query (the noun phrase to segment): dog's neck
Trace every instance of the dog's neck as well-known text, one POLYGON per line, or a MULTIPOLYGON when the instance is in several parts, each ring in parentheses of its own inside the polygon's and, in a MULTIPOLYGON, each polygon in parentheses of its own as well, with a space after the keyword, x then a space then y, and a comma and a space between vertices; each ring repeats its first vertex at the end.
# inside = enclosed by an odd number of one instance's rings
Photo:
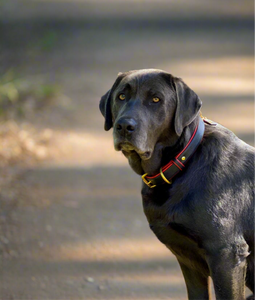
POLYGON ((150 159, 146 160, 142 160, 136 152, 131 155, 127 156, 129 163, 131 167, 137 174, 142 175, 146 173, 150 175, 158 174, 161 167, 167 164, 171 160, 186 146, 192 135, 199 121, 199 117, 192 122, 189 126, 185 127, 180 137, 176 135, 169 138, 164 144, 160 142, 156 144, 152 155, 150 159))

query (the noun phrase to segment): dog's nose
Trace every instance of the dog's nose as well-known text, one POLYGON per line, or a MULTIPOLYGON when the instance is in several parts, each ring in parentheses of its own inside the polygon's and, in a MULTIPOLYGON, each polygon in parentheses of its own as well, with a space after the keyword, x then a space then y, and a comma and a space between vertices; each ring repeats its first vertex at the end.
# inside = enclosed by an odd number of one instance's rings
POLYGON ((128 133, 126 134, 131 134, 135 131, 137 123, 132 119, 122 118, 117 122, 116 126, 116 130, 120 133, 123 134, 128 133))

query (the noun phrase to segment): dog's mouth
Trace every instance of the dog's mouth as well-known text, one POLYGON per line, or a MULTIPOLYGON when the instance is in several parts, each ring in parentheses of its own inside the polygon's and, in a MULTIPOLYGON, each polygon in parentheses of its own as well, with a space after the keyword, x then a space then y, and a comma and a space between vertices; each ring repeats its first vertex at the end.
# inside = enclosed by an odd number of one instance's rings
POLYGON ((153 151, 144 151, 140 149, 139 149, 132 144, 128 142, 120 142, 122 143, 118 143, 115 147, 115 150, 120 151, 121 151, 127 155, 130 153, 131 154, 135 152, 139 155, 142 160, 147 160, 151 158, 152 152, 153 151))

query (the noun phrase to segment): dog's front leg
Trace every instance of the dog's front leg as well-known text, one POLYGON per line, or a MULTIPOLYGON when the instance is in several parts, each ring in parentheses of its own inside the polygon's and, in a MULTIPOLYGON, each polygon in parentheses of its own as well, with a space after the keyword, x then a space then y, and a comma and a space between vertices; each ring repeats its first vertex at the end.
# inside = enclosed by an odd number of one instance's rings
POLYGON ((208 300, 210 299, 209 284, 209 277, 201 273, 189 268, 183 264, 179 261, 180 266, 185 280, 188 296, 188 300, 208 300))
POLYGON ((210 275, 212 278, 214 285, 215 292, 217 300, 245 300, 245 287, 246 265, 246 257, 249 255, 247 243, 239 244, 238 243, 231 246, 221 248, 217 251, 211 252, 207 257, 208 264, 210 269, 210 275))

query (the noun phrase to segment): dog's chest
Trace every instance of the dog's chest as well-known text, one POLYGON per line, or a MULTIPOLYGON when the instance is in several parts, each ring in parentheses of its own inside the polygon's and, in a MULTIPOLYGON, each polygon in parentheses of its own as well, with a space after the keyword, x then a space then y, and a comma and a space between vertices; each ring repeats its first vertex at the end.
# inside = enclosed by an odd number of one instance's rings
POLYGON ((168 192, 157 194, 151 192, 147 194, 143 194, 143 208, 151 229, 155 234, 161 242, 167 245, 175 243, 176 237, 179 237, 179 235, 184 238, 192 238, 192 234, 187 224, 191 223, 190 218, 191 217, 186 210, 185 206, 180 203, 174 205, 168 192))
POLYGON ((195 268, 204 269, 204 252, 201 246, 199 235, 193 227, 188 225, 193 222, 192 221, 183 207, 173 207, 164 205, 158 206, 154 204, 150 201, 144 199, 143 205, 145 214, 149 223, 151 229, 160 241, 164 244, 177 256, 179 260, 188 265, 195 268))
POLYGON ((150 228, 159 240, 174 252, 175 254, 183 252, 183 248, 184 249, 194 248, 194 246, 199 247, 199 240, 193 232, 182 224, 174 222, 170 215, 165 216, 161 215, 160 217, 155 214, 155 219, 150 215, 148 219, 150 228))

